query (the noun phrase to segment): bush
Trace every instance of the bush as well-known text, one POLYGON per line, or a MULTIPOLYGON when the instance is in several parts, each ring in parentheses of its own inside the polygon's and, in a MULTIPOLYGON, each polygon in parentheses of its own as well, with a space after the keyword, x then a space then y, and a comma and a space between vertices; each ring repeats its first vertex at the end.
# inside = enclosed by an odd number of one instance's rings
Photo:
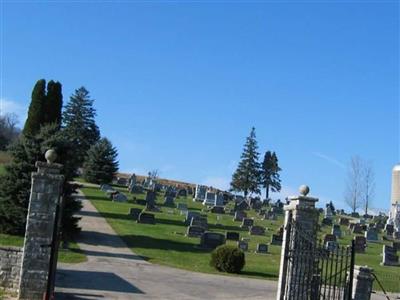
POLYGON ((245 264, 245 257, 244 252, 240 249, 234 246, 225 245, 221 245, 212 252, 211 257, 210 265, 220 271, 231 273, 239 273, 243 268, 245 264))

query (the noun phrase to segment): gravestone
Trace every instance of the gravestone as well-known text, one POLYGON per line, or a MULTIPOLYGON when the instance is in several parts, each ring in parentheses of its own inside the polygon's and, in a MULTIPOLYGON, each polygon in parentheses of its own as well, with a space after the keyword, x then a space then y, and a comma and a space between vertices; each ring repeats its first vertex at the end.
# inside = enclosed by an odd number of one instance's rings
POLYGON ((355 248, 354 246, 355 252, 361 253, 363 253, 365 252, 366 244, 366 238, 363 236, 355 236, 354 238, 355 244, 355 248))
POLYGON ((283 208, 283 207, 278 206, 274 206, 271 208, 271 212, 272 212, 278 215, 282 215, 284 211, 283 208))
POLYGON ((393 234, 393 239, 400 240, 400 231, 394 231, 393 234))
POLYGON ((322 219, 322 225, 327 226, 332 226, 333 223, 331 218, 326 218, 326 217, 322 219))
POLYGON ((210 249, 214 249, 219 246, 225 244, 225 235, 224 235, 220 233, 205 231, 201 237, 200 246, 200 247, 210 249))
POLYGON ((400 266, 399 259, 399 258, 394 247, 386 245, 384 245, 383 248, 383 260, 381 264, 381 265, 388 266, 400 266))
POLYGON ((156 193, 155 191, 149 190, 146 195, 146 210, 151 210, 155 209, 156 193))
POLYGON ((129 187, 129 192, 132 193, 142 193, 143 191, 143 187, 141 185, 135 184, 129 187))
POLYGON ((147 201, 142 199, 137 199, 135 202, 136 204, 145 206, 146 204, 147 206, 147 201))
POLYGON ((256 253, 258 253, 263 254, 268 253, 268 246, 267 244, 259 243, 257 244, 256 253))
POLYGON ((365 233, 365 237, 367 241, 378 241, 378 233, 376 229, 374 228, 369 228, 365 233))
POLYGON ((324 243, 325 245, 328 241, 332 241, 336 242, 336 235, 332 234, 325 234, 324 239, 324 243))
POLYGON ((207 186, 200 185, 196 185, 195 195, 193 199, 193 201, 199 201, 203 202, 205 198, 207 190, 207 186))
POLYGON ((175 206, 174 199, 174 197, 170 196, 166 196, 164 199, 164 206, 168 206, 173 207, 175 206))
POLYGON ((208 191, 207 193, 206 191, 205 200, 203 201, 203 205, 208 206, 215 206, 216 202, 216 194, 212 192, 208 191))
POLYGON ((190 237, 194 237, 199 238, 204 234, 205 230, 206 229, 200 226, 192 226, 192 225, 187 228, 187 236, 190 237))
POLYGON ((223 206, 213 206, 211 210, 211 213, 222 214, 224 214, 225 213, 224 208, 223 206))
POLYGON ((185 221, 185 222, 188 226, 190 224, 193 217, 199 217, 200 215, 200 213, 196 211, 187 211, 185 221))
POLYGON ((249 232, 250 235, 264 235, 265 233, 265 228, 261 226, 251 226, 249 232))
POLYGON ((240 235, 238 232, 233 232, 230 231, 226 232, 226 240, 230 240, 239 241, 240 235))
POLYGON ((391 224, 386 224, 385 227, 385 234, 388 236, 392 236, 394 231, 394 226, 391 224))
POLYGON ((243 251, 245 252, 248 251, 248 242, 246 241, 238 241, 237 244, 238 248, 239 248, 243 251))
POLYGON ((392 246, 395 250, 396 248, 396 251, 400 251, 400 241, 392 241, 392 246))
POLYGON ((242 222, 244 217, 245 219, 247 216, 246 212, 242 211, 236 211, 234 217, 233 221, 234 219, 234 221, 238 221, 242 222))
POLYGON ((193 216, 190 223, 190 226, 196 226, 204 228, 206 231, 208 228, 208 226, 207 217, 200 216, 196 215, 198 216, 193 216))
POLYGON ((264 218, 266 220, 273 220, 271 221, 277 220, 277 216, 274 212, 270 211, 269 211, 265 213, 264 218))
POLYGON ((223 206, 224 204, 224 197, 223 193, 219 192, 220 193, 217 193, 215 202, 215 206, 223 206))
POLYGON ((363 232, 363 228, 362 224, 357 224, 359 223, 353 225, 355 226, 353 227, 352 232, 354 234, 362 234, 363 232))
POLYGON ((348 226, 349 224, 349 219, 347 218, 340 218, 339 220, 339 224, 344 226, 348 226))
POLYGON ((283 240, 283 236, 279 234, 273 234, 271 240, 271 244, 274 245, 282 245, 283 240))
POLYGON ((113 201, 118 202, 127 202, 128 200, 127 196, 125 194, 121 193, 116 193, 118 194, 114 194, 113 199, 113 201))
POLYGON ((137 222, 143 224, 155 224, 155 218, 154 214, 147 213, 143 212, 142 211, 139 215, 137 222))
POLYGON ((341 238, 342 234, 341 228, 340 225, 336 224, 334 224, 332 228, 332 232, 330 232, 338 238, 341 238))
POLYGON ((130 208, 129 213, 129 214, 132 218, 132 219, 136 221, 137 220, 139 216, 142 211, 141 209, 135 208, 130 208))
POLYGON ((325 248, 330 252, 334 252, 339 248, 339 244, 335 241, 327 241, 325 244, 325 248))
POLYGON ((333 213, 332 208, 330 204, 327 204, 325 210, 325 212, 324 217, 327 218, 332 219, 333 217, 333 213))
POLYGON ((178 203, 177 205, 177 209, 181 211, 187 211, 188 209, 187 204, 183 203, 178 203))
POLYGON ((106 184, 102 184, 100 187, 101 190, 104 191, 110 190, 114 190, 110 185, 106 184))
POLYGON ((182 197, 186 197, 187 195, 187 190, 185 189, 181 189, 178 191, 178 195, 182 197))
POLYGON ((242 223, 240 227, 246 229, 247 229, 252 226, 254 225, 254 220, 250 218, 243 218, 243 219, 242 223))

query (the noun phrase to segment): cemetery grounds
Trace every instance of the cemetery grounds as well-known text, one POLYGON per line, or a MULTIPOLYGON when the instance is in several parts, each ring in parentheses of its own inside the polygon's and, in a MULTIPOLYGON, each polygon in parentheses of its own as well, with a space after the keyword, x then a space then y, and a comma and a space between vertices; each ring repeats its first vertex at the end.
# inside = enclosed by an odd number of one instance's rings
MULTIPOLYGON (((155 225, 137 223, 129 215, 130 208, 144 208, 144 206, 134 203, 133 198, 145 200, 146 193, 128 194, 128 203, 112 202, 103 191, 96 187, 86 187, 81 190, 115 231, 134 252, 140 255, 149 262, 199 272, 222 274, 209 266, 210 256, 210 251, 203 250, 198 247, 200 239, 186 236, 187 226, 184 222, 185 216, 176 208, 163 206, 164 193, 158 193, 156 203, 161 212, 150 212, 155 214, 156 221, 155 225)), ((270 243, 272 234, 276 233, 278 229, 283 223, 283 215, 278 216, 276 221, 264 220, 253 210, 247 211, 247 215, 255 220, 254 224, 268 228, 264 236, 249 235, 248 230, 240 228, 241 222, 235 222, 232 215, 226 214, 214 214, 206 211, 204 206, 199 202, 192 202, 192 195, 186 197, 177 197, 174 204, 183 203, 187 204, 188 210, 202 212, 200 213, 207 216, 209 230, 215 232, 235 231, 240 233, 240 238, 249 238, 249 250, 245 253, 246 264, 240 275, 221 273, 225 275, 241 276, 274 280, 278 280, 281 246, 277 245, 269 245, 267 254, 255 254, 257 243, 270 243)), ((400 292, 400 267, 388 266, 379 266, 382 259, 382 249, 384 244, 389 242, 381 240, 383 235, 379 234, 379 242, 367 242, 366 253, 356 253, 356 265, 367 265, 372 267, 386 291, 400 292)), ((354 235, 345 226, 341 226, 343 237, 337 241, 342 245, 349 245, 354 235)), ((324 234, 331 233, 331 226, 324 226, 319 234, 322 239, 324 234)), ((115 189, 127 194, 126 187, 114 186, 115 189)), ((236 245, 236 241, 227 240, 227 244, 236 245)), ((375 280, 374 285, 374 290, 380 290, 375 280)), ((233 202, 226 206, 233 208, 233 202)))

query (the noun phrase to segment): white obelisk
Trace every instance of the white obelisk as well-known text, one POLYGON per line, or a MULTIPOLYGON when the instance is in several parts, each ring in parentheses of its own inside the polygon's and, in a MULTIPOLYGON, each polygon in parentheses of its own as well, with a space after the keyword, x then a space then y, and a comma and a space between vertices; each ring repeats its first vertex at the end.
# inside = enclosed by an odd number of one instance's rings
POLYGON ((392 174, 392 186, 391 201, 391 205, 389 215, 388 224, 393 224, 396 231, 400 231, 400 164, 398 164, 393 167, 392 174))

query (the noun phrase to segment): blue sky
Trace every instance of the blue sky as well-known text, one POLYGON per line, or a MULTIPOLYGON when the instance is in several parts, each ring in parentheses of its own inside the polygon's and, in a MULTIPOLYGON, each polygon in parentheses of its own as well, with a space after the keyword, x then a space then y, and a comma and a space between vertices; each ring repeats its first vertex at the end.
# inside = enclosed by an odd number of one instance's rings
POLYGON ((108 1, 2 1, 2 38, 1 95, 3 111, 17 112, 23 124, 33 85, 40 78, 59 80, 62 84, 65 103, 74 90, 83 85, 91 92, 98 113, 97 121, 103 135, 108 137, 118 149, 121 171, 144 173, 157 168, 161 176, 226 188, 239 159, 246 136, 255 125, 261 154, 268 150, 277 151, 282 169, 283 194, 273 198, 297 193, 298 185, 309 184, 312 195, 320 197, 320 203, 331 200, 342 208, 347 164, 351 156, 358 155, 373 162, 376 180, 376 195, 371 207, 387 209, 390 199, 391 169, 399 160, 399 1, 268 1, 246 2, 224 1, 214 2, 108 1))

